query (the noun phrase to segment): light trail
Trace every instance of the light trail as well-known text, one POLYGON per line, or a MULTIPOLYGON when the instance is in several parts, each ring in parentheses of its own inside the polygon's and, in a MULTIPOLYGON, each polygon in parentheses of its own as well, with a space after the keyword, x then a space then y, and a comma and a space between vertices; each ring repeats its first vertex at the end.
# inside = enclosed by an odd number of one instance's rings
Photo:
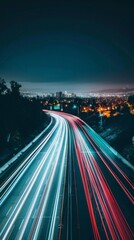
MULTIPOLYGON (((65 129, 61 128, 61 132, 58 132, 58 139, 56 139, 55 151, 57 148, 59 144, 59 148, 57 153, 56 156, 54 151, 53 153, 55 156, 55 160, 54 164, 48 183, 47 190, 42 197, 42 200, 39 207, 38 214, 37 218, 36 218, 32 228, 31 233, 29 239, 33 239, 36 240, 38 237, 39 231, 42 223, 43 215, 47 206, 47 203, 49 198, 49 194, 51 190, 54 179, 55 174, 59 159, 63 145, 63 141, 65 136, 66 136, 65 143, 65 148, 62 156, 60 169, 59 170, 60 173, 58 179, 58 184, 55 196, 55 200, 53 208, 53 213, 51 217, 51 221, 49 227, 49 232, 48 239, 53 239, 54 231, 55 227, 56 215, 59 202, 59 197, 61 189, 61 184, 63 179, 64 167, 64 166, 66 162, 66 157, 67 151, 66 153, 67 139, 67 131, 66 126, 65 124, 65 129), (60 145, 59 143, 60 141, 60 145)), ((63 127, 62 124, 61 127, 63 127)))
MULTIPOLYGON (((31 207, 29 211, 25 220, 22 225, 23 225, 23 230, 20 232, 19 233, 20 237, 19 235, 20 240, 25 230, 25 228, 31 215, 33 209, 43 183, 47 173, 50 169, 49 168, 52 163, 56 153, 58 145, 60 141, 63 142, 60 139, 62 134, 63 136, 66 135, 63 130, 63 125, 61 125, 61 123, 63 120, 62 118, 59 125, 59 117, 58 120, 59 128, 58 130, 47 152, 45 156, 43 157, 34 174, 26 187, 25 191, 24 192, 20 198, 18 202, 7 221, 2 230, 0 234, 2 238, 2 239, 6 239, 12 228, 14 223, 15 222, 27 199, 38 177, 43 167, 45 162, 48 161, 47 169, 46 170, 44 174, 41 182, 38 187, 38 189, 31 207), (53 150, 54 150, 53 153, 49 159, 48 158, 52 151, 53 150)), ((57 127, 57 123, 55 127, 56 129, 57 127)), ((55 159, 59 160, 58 157, 55 159)), ((56 116, 55 118, 57 118, 56 116)), ((60 154, 60 151, 59 152, 60 154)), ((51 171, 50 172, 51 174, 51 171)))
POLYGON ((1 185, 1 199, 0 214, 1 218, 0 229, 0 239, 5 240, 9 239, 24 240, 22 239, 35 240, 41 239, 50 240, 66 240, 75 239, 74 223, 79 224, 78 233, 79 239, 93 239, 97 240, 102 239, 118 239, 129 240, 133 239, 133 224, 132 217, 129 218, 134 201, 133 194, 133 186, 132 179, 130 180, 133 170, 133 166, 122 161, 117 152, 113 149, 85 123, 78 118, 68 114, 49 111, 49 113, 56 124, 53 124, 44 138, 39 142, 38 146, 34 147, 31 151, 11 173, 7 176, 5 170, 5 180, 1 185), (81 212, 86 209, 85 215, 89 217, 90 221, 86 223, 89 231, 89 235, 83 235, 84 231, 84 218, 80 219, 81 212), (82 196, 78 187, 82 188, 83 195, 82 196), (81 201, 84 203, 81 207, 81 201))
MULTIPOLYGON (((116 201, 100 168, 95 158, 93 157, 92 152, 85 141, 86 137, 91 144, 91 141, 86 135, 82 136, 80 129, 83 130, 81 124, 74 118, 69 116, 66 117, 72 126, 74 133, 75 148, 76 150, 78 162, 80 170, 84 188, 86 197, 94 234, 94 239, 101 239, 97 225, 97 221, 95 218, 95 210, 93 206, 93 200, 91 199, 91 195, 89 189, 89 183, 90 185, 90 190, 92 190, 97 207, 105 234, 108 240, 111 234, 112 239, 133 239, 133 234, 120 208, 116 201), (102 214, 99 213, 102 212, 106 221, 105 225, 102 218, 102 214), (110 234, 106 233, 109 231, 110 234), (81 154, 85 152, 86 154, 81 154), (108 231, 106 230, 108 227, 108 231)), ((127 190, 111 169, 108 166, 95 147, 95 151, 108 168, 114 177, 132 202, 133 204, 133 197, 127 190)), ((123 179, 128 180, 126 177, 123 179)), ((121 176, 125 176, 123 173, 121 176)), ((95 146, 92 144, 93 148, 95 146)), ((119 172, 124 173, 122 171, 119 172)), ((130 183, 130 181, 127 182, 130 183)))
POLYGON ((0 173, 1 173, 6 170, 9 166, 17 160, 18 160, 18 159, 21 155, 23 153, 30 147, 31 147, 33 143, 37 141, 45 132, 49 129, 53 122, 53 120, 52 118, 48 126, 31 142, 26 146, 18 153, 16 155, 0 168, 0 173))
MULTIPOLYGON (((105 159, 100 153, 97 149, 97 147, 95 146, 95 142, 92 137, 91 139, 88 134, 84 131, 83 131, 88 140, 93 147, 100 158, 108 169, 109 171, 116 180, 121 187, 122 189, 126 194, 132 203, 133 205, 134 203, 134 198, 132 194, 130 192, 125 186, 122 181, 121 181, 117 175, 112 169, 105 159), (92 142, 91 140, 92 138, 92 142)), ((133 184, 131 182, 125 174, 119 167, 116 163, 115 164, 113 160, 102 148, 102 152, 103 152, 106 157, 107 155, 107 159, 111 161, 109 162, 112 163, 123 177, 127 182, 130 186, 132 188, 133 188, 133 184)), ((98 146, 99 147, 97 143, 96 145, 98 146)), ((81 125, 79 124, 78 124, 79 126, 81 125)))
MULTIPOLYGON (((30 218, 33 210, 35 206, 36 201, 40 193, 40 191, 44 183, 44 182, 48 181, 46 179, 46 175, 47 175, 50 170, 50 174, 51 172, 50 168, 52 164, 55 152, 54 150, 53 153, 50 157, 47 167, 48 168, 46 168, 41 180, 40 184, 39 184, 34 197, 32 201, 32 203, 26 217, 25 216, 25 221, 23 225, 23 228, 22 228, 20 233, 19 234, 18 238, 19 240, 22 239, 24 233, 30 218)), ((54 144, 55 146, 55 141, 54 144)))
POLYGON ((0 192, 4 191, 3 192, 0 198, 0 206, 2 205, 5 200, 6 200, 9 195, 13 190, 16 185, 22 177, 29 167, 32 164, 36 157, 44 146, 49 140, 56 129, 59 123, 59 122, 58 118, 57 121, 55 125, 51 131, 48 134, 41 142, 29 155, 19 166, 2 184, 0 190, 0 192))
POLYGON ((9 218, 4 227, 3 228, 2 233, 1 231, 0 235, 0 237, 1 235, 3 240, 6 239, 6 238, 12 227, 25 202, 27 199, 28 195, 29 195, 31 190, 34 185, 34 184, 37 179, 38 175, 39 175, 42 168, 48 156, 52 150, 53 146, 54 147, 56 140, 55 138, 47 154, 48 155, 44 157, 46 158, 43 158, 36 170, 33 176, 29 182, 24 192, 20 198, 12 213, 11 213, 9 218))

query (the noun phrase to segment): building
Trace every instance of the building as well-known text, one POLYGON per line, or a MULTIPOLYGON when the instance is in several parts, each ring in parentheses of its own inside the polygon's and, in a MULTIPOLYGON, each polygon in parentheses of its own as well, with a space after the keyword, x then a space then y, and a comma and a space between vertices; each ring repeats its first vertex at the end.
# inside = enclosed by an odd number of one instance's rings
POLYGON ((60 91, 61 92, 56 92, 56 97, 58 98, 62 98, 63 96, 62 92, 60 91))

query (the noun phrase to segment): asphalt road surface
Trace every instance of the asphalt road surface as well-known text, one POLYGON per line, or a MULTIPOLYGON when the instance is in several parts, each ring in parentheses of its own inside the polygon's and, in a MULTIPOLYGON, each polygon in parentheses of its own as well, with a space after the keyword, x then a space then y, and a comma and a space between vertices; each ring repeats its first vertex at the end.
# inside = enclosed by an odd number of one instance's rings
POLYGON ((113 239, 119 239, 128 240, 134 239, 133 230, 134 230, 133 211, 134 198, 133 195, 133 166, 104 141, 98 134, 79 118, 65 113, 50 111, 51 122, 47 128, 40 137, 29 146, 26 151, 22 151, 14 161, 10 161, 0 170, 0 182, 1 186, 0 199, 0 240, 10 239, 13 240, 19 239, 40 240, 60 240, 113 239))

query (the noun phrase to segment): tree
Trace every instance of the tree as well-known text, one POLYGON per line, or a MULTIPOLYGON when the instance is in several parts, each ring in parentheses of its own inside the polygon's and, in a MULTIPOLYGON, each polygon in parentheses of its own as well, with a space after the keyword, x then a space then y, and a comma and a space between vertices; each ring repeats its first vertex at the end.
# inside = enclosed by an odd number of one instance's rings
POLYGON ((20 91, 21 85, 19 84, 15 81, 11 81, 10 83, 11 87, 11 94, 16 97, 19 96, 20 96, 20 91))
POLYGON ((6 83, 4 79, 0 78, 0 95, 5 94, 5 93, 8 89, 6 85, 6 83))
POLYGON ((132 96, 129 96, 128 101, 130 104, 134 105, 134 95, 130 95, 132 96))

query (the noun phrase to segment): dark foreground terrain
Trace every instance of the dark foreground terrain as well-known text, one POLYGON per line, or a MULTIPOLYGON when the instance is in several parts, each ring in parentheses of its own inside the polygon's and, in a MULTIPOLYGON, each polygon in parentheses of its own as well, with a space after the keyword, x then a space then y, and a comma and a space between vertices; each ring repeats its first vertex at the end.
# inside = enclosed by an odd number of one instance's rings
POLYGON ((102 125, 101 127, 100 120, 94 119, 96 118, 87 121, 89 125, 103 137, 107 142, 123 156, 132 164, 134 165, 134 145, 132 142, 132 138, 134 135, 134 115, 129 114, 129 115, 124 116, 126 115, 104 119, 106 118, 102 119, 102 125))

